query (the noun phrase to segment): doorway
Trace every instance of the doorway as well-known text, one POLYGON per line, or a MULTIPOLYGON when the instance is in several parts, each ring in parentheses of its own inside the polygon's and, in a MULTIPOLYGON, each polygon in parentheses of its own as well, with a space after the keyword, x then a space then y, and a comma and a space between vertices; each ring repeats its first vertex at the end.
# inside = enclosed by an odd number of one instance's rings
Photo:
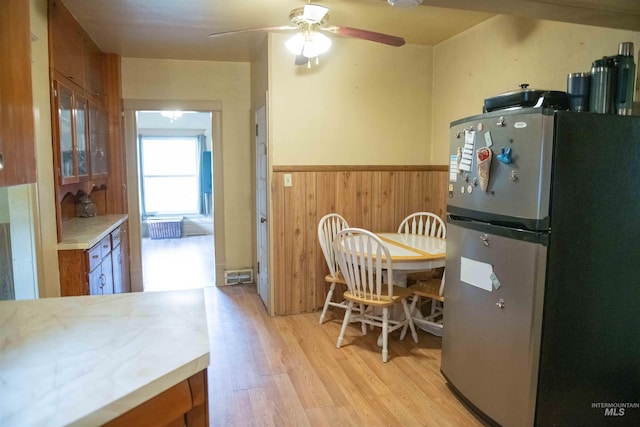
POLYGON ((136 134, 136 145, 138 164, 137 182, 139 199, 142 286, 144 291, 161 291, 199 288, 215 285, 216 281, 213 193, 213 151, 212 112, 155 110, 139 110, 135 112, 136 134))

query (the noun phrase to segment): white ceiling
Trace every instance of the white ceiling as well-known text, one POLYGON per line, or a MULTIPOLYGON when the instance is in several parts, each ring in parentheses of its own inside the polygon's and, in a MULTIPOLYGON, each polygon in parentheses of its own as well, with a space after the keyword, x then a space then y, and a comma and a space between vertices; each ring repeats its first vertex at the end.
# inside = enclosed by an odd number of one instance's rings
MULTIPOLYGON (((62 0, 83 27, 104 51, 117 53, 124 57, 157 58, 249 62, 253 52, 265 33, 261 32, 238 34, 215 38, 206 37, 210 33, 258 27, 288 25, 289 10, 306 4, 304 0, 62 0)), ((497 14, 521 16, 640 31, 640 0, 425 0, 422 6, 403 9, 391 7, 385 0, 313 0, 330 8, 329 24, 353 27, 404 37, 408 44, 434 45, 497 14)))

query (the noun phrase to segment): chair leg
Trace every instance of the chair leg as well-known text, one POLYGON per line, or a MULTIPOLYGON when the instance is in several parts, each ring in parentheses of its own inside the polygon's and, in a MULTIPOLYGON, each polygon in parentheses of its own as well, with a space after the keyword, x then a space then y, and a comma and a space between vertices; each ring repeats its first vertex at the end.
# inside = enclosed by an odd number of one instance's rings
POLYGON ((331 302, 333 293, 335 288, 335 283, 331 283, 331 285, 329 291, 325 300, 324 306, 320 317, 319 323, 322 324, 324 321, 329 304, 331 302))
POLYGON ((336 348, 340 348, 342 343, 344 334, 346 330, 346 328, 349 322, 349 318, 351 314, 353 306, 353 301, 349 301, 347 309, 344 318, 339 337, 337 341, 336 348))
MULTIPOLYGON (((359 304, 361 315, 361 316, 364 321, 365 317, 365 305, 363 304, 359 304)), ((366 335, 367 331, 367 324, 363 322, 361 322, 361 327, 362 335, 366 335)))
MULTIPOLYGON (((411 314, 406 300, 402 301, 404 311, 406 316, 406 321, 410 329, 415 343, 418 343, 418 338, 411 314)), ((412 302, 412 306, 414 306, 413 304, 412 302)))
MULTIPOLYGON (((414 311, 418 300, 420 297, 417 295, 413 295, 411 306, 410 305, 409 311, 410 315, 406 317, 408 319, 413 316, 414 311)), ((407 329, 409 325, 408 320, 407 320, 404 325, 401 334, 400 338, 401 340, 405 337, 407 329)))
POLYGON ((388 321, 389 311, 388 307, 383 307, 382 312, 383 317, 382 330, 382 359, 385 364, 388 359, 388 321))

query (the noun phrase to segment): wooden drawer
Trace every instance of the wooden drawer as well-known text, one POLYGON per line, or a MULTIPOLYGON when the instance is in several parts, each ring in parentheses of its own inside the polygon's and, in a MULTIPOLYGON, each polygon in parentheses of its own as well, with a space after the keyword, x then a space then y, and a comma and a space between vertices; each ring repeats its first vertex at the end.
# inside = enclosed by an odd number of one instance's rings
POLYGON ((102 247, 101 242, 99 244, 95 245, 88 251, 89 271, 93 270, 101 263, 102 259, 102 247))
POLYGON ((111 252, 111 236, 106 236, 97 244, 87 251, 88 252, 89 270, 90 271, 94 270, 102 261, 103 258, 111 252))
POLYGON ((111 252, 111 236, 107 236, 101 240, 99 244, 99 245, 101 249, 101 257, 104 257, 111 252))
POLYGON ((114 248, 120 244, 121 236, 121 226, 120 226, 111 232, 111 236, 112 248, 114 248))

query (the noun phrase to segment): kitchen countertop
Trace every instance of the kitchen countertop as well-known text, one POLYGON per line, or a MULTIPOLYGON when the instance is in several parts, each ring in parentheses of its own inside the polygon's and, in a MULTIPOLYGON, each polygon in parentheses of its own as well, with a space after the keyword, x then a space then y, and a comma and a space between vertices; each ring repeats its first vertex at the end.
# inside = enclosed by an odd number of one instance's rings
POLYGON ((34 300, 0 302, 0 416, 1 426, 31 426, 100 425, 128 411, 174 385, 205 369, 209 364, 209 347, 204 294, 202 289, 195 290, 54 298, 34 300))
POLYGON ((111 214, 85 218, 81 217, 76 217, 62 223, 62 237, 57 246, 57 250, 78 250, 89 249, 105 237, 122 223, 127 220, 128 215, 124 214, 111 214))

